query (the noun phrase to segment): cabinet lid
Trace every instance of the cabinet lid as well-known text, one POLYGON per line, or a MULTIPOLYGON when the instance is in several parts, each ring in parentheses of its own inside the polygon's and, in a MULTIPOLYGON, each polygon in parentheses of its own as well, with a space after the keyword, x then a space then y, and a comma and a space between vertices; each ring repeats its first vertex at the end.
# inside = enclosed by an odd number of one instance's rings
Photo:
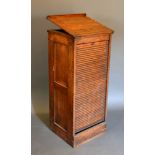
POLYGON ((51 15, 47 16, 47 19, 55 24, 67 32, 71 35, 75 37, 86 36, 98 34, 112 33, 113 31, 110 29, 101 24, 94 20, 90 18, 84 13, 79 13, 81 14, 74 14, 56 15, 51 15))

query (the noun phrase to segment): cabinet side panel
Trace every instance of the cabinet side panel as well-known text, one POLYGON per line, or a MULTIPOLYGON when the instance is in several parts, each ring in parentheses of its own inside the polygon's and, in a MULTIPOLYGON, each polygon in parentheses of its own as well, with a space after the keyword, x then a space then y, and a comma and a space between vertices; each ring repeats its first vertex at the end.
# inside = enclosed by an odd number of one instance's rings
POLYGON ((68 53, 69 53, 67 45, 62 44, 57 42, 54 42, 54 121, 55 125, 59 127, 65 131, 69 130, 67 128, 68 120, 67 115, 68 111, 67 98, 68 92, 67 94, 68 88, 68 80, 67 82, 68 74, 68 53))
POLYGON ((52 31, 47 35, 49 35, 48 40, 49 38, 49 76, 50 104, 50 124, 51 128, 55 133, 61 137, 67 142, 72 145, 73 141, 73 61, 73 39, 69 36, 65 34, 61 34, 60 32, 57 33, 56 31, 52 31))
POLYGON ((96 42, 93 42, 81 44, 77 44, 76 47, 76 71, 75 96, 75 131, 76 133, 81 131, 94 125, 100 122, 105 121, 105 115, 106 93, 106 85, 108 57, 108 41, 100 41, 96 42))

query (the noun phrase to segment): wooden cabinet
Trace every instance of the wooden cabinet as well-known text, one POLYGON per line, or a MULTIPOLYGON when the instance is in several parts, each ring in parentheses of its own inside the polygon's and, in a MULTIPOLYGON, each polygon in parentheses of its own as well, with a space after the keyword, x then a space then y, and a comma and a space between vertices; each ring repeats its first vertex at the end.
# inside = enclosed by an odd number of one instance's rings
POLYGON ((104 132, 106 128, 106 117, 108 85, 110 58, 110 47, 112 30, 102 25, 88 17, 84 14, 70 14, 66 15, 51 15, 46 18, 54 23, 62 29, 56 30, 48 30, 48 46, 49 50, 48 55, 49 61, 49 77, 50 103, 50 126, 53 131, 62 138, 73 147, 77 146, 83 143, 104 132))

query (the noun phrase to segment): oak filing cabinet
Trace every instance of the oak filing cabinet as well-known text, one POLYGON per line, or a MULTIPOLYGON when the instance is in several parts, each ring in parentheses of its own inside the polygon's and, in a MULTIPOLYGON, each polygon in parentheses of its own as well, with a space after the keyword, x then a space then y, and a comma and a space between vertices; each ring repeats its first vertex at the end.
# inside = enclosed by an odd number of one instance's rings
POLYGON ((61 28, 62 29, 56 30, 48 30, 48 46, 49 50, 48 54, 49 70, 49 75, 50 107, 49 105, 50 113, 50 126, 53 131, 59 136, 72 146, 75 147, 87 141, 104 132, 106 128, 106 114, 107 104, 108 82, 109 76, 110 54, 110 49, 112 30, 102 25, 91 18, 87 17, 85 13, 79 14, 55 15, 50 15, 46 18, 61 28))

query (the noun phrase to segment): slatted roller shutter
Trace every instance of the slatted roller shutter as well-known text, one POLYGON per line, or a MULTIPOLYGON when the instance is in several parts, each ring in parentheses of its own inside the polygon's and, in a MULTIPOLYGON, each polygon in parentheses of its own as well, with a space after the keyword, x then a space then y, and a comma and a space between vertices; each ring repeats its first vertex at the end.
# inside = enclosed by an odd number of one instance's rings
POLYGON ((84 44, 80 44, 76 46, 76 60, 75 64, 76 68, 75 73, 76 71, 76 78, 75 83, 76 81, 75 96, 75 131, 78 132, 98 123, 99 122, 104 121, 104 110, 105 106, 106 88, 107 69, 108 45, 108 41, 101 41, 99 42, 95 42, 84 44))

